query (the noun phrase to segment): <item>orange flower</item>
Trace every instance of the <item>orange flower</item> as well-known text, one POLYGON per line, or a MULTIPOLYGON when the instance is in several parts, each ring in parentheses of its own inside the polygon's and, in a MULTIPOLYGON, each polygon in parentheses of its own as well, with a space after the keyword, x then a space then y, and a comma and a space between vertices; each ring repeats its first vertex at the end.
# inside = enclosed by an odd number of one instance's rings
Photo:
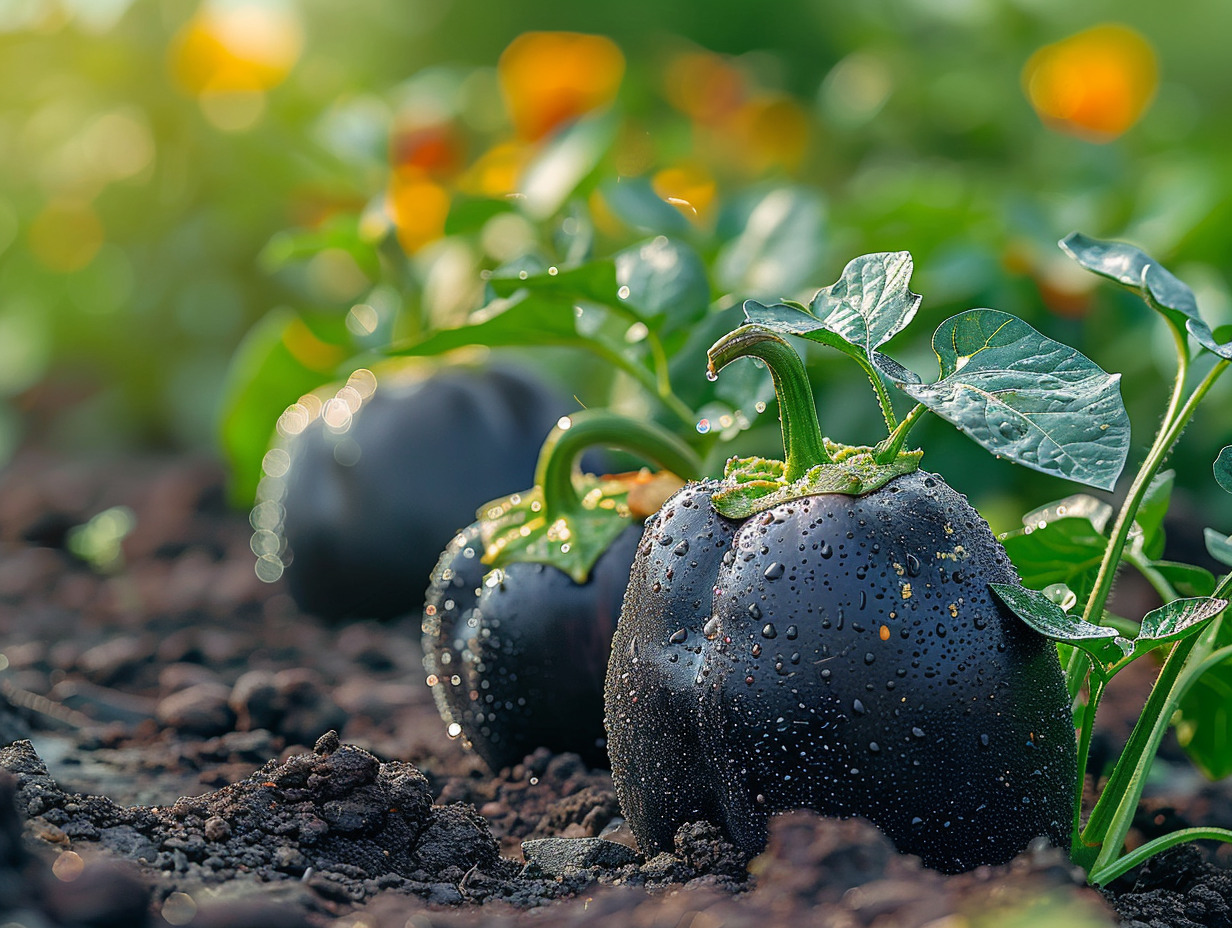
POLYGON ((603 36, 563 32, 528 32, 519 36, 503 52, 498 64, 498 76, 515 128, 522 137, 531 140, 542 138, 564 123, 609 104, 616 97, 625 69, 624 56, 614 42, 603 36))
POLYGON ((1145 111, 1154 96, 1158 83, 1158 67, 1153 47, 1139 33, 1123 25, 1104 23, 1036 51, 1025 65, 1022 78, 1029 100, 1043 122, 1051 128, 1097 142, 1111 141, 1132 127, 1145 111))

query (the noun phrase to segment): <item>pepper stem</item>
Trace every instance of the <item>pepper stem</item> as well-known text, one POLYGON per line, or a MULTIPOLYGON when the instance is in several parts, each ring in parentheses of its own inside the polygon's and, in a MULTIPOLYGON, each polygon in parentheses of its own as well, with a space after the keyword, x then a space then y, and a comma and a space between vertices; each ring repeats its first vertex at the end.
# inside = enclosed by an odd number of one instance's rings
POLYGON ((781 337, 770 329, 747 323, 718 340, 708 351, 708 376, 713 377, 730 362, 743 357, 756 357, 764 361, 771 372, 779 407, 785 457, 785 478, 789 482, 799 479, 814 465, 834 463, 824 444, 811 387, 803 363, 795 350, 781 337))
POLYGON ((675 435, 649 422, 636 421, 605 410, 584 410, 561 419, 542 445, 536 468, 535 484, 543 489, 546 513, 557 514, 577 511, 582 505, 574 480, 578 459, 583 451, 594 446, 616 447, 639 455, 685 479, 698 479, 703 467, 696 453, 675 435))

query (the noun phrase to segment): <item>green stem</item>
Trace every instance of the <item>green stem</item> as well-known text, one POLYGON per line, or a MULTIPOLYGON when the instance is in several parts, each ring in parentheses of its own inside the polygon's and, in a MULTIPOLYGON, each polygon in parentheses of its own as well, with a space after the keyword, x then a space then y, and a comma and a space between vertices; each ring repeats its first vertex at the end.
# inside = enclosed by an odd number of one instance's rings
POLYGON ((917 404, 897 426, 893 426, 888 438, 877 446, 876 459, 878 463, 890 463, 897 457, 910 431, 929 409, 924 404, 917 404))
MULTIPOLYGON (((1097 575, 1096 582, 1083 614, 1084 621, 1095 622, 1094 617, 1102 615, 1133 521, 1152 480, 1201 401, 1229 364, 1228 360, 1220 359, 1179 409, 1172 403, 1152 446, 1137 474, 1120 511, 1097 575)), ((1178 364, 1178 376, 1188 365, 1178 364)), ((1174 401, 1178 396, 1174 390, 1174 401)))
MULTIPOLYGON (((1150 764, 1171 722, 1172 715, 1180 701, 1200 676, 1213 666, 1232 656, 1232 645, 1210 652, 1223 618, 1217 618, 1201 633, 1177 642, 1165 663, 1126 745, 1094 809, 1083 833, 1083 844, 1101 847, 1091 871, 1100 870, 1118 858, 1143 789, 1150 764)), ((1232 588, 1232 573, 1223 579, 1213 598, 1226 598, 1232 588)))
POLYGON ((1135 551, 1131 550, 1126 559, 1152 587, 1163 603, 1168 603, 1181 597, 1169 582, 1152 564, 1150 560, 1135 551))
POLYGON ((864 357, 855 354, 851 354, 864 370, 868 377, 877 397, 887 429, 892 435, 897 430, 898 424, 890 396, 882 379, 872 364, 864 357))
POLYGON ((1209 839, 1232 843, 1232 830, 1213 827, 1194 827, 1179 830, 1157 838, 1137 848, 1109 865, 1091 871, 1089 875, 1091 882, 1097 885, 1106 885, 1161 851, 1188 841, 1209 839))
POLYGON ((594 354, 631 376, 650 393, 658 398, 665 408, 680 421, 692 428, 696 425, 696 417, 694 411, 670 390, 670 385, 664 390, 661 378, 608 346, 596 340, 587 340, 586 347, 594 354))
POLYGON ((1075 856, 1081 849, 1081 812, 1088 758, 1098 704, 1107 681, 1093 674, 1088 698, 1083 708, 1079 729, 1079 739, 1077 755, 1078 763, 1075 791, 1072 827, 1071 831, 1072 851, 1075 856))
POLYGON ((714 378, 723 367, 740 357, 757 357, 765 362, 771 373, 779 406, 785 455, 785 479, 790 482, 800 479, 813 465, 833 462, 824 445, 811 387, 802 361, 793 348, 775 332, 757 325, 744 325, 718 340, 709 350, 708 377, 714 378))
MULTIPOLYGON (((1168 686, 1166 696, 1161 702, 1159 714, 1149 728, 1148 752, 1140 756, 1153 758, 1158 745, 1171 722, 1171 717, 1181 700, 1196 681, 1212 667, 1232 658, 1232 646, 1226 646, 1208 654, 1211 643, 1217 635, 1219 619, 1209 629, 1198 637, 1204 639, 1200 647, 1194 647, 1192 638, 1179 642, 1173 653, 1189 642, 1194 653, 1182 654, 1183 669, 1168 686)), ((1125 792, 1117 807, 1110 826, 1100 840, 1087 843, 1101 845, 1099 855, 1089 870, 1093 882, 1106 882, 1130 867, 1119 870, 1122 857, 1118 856, 1130 827, 1144 785, 1148 766, 1140 759, 1126 768, 1129 772, 1125 792), (1110 876, 1105 876, 1115 868, 1119 868, 1110 876)), ((1105 788, 1105 796, 1113 785, 1115 772, 1105 788)), ((1139 726, 1135 726, 1131 744, 1138 733, 1139 726)), ((1130 752, 1128 744, 1121 760, 1130 752)))
POLYGON ((1168 656, 1126 745, 1093 809, 1081 836, 1082 843, 1088 846, 1101 846, 1095 867, 1106 864, 1119 853, 1129 829, 1145 777, 1144 760, 1153 756, 1170 720, 1167 716, 1161 717, 1170 695, 1196 642, 1195 636, 1177 642, 1168 656))
POLYGON ((574 512, 582 506, 573 480, 578 458, 586 448, 596 446, 617 447, 635 453, 686 479, 695 479, 701 475, 702 465, 695 452, 674 435, 648 422, 634 420, 602 410, 586 410, 562 419, 549 435, 542 446, 536 467, 535 484, 543 488, 545 510, 550 513, 574 512))

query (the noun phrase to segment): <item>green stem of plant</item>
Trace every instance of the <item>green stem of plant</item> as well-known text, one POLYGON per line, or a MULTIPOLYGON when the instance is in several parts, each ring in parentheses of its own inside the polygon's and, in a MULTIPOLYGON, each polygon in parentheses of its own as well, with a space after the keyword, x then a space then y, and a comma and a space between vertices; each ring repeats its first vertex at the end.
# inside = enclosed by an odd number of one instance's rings
POLYGON ((603 410, 585 410, 564 419, 554 428, 542 446, 536 467, 535 484, 543 488, 545 511, 554 514, 575 511, 582 506, 573 480, 578 458, 585 449, 595 446, 619 447, 639 455, 686 479, 697 479, 701 474, 702 464, 695 452, 674 435, 648 422, 634 420, 603 410))
MULTIPOLYGON (((1083 614, 1084 621, 1095 622, 1095 616, 1102 615, 1126 541, 1139 507, 1151 482, 1164 460, 1203 398, 1227 367, 1230 361, 1221 359, 1198 385, 1179 409, 1174 408, 1175 403, 1171 404, 1154 442, 1136 476, 1117 518, 1092 591, 1083 614)), ((1178 380, 1182 378, 1188 361, 1178 364, 1178 380)))
POLYGON ((1079 729, 1079 741, 1077 754, 1078 762, 1071 833, 1072 853, 1077 855, 1080 851, 1082 829, 1081 822, 1081 812, 1088 758, 1098 704, 1107 681, 1101 676, 1092 675, 1088 698, 1083 708, 1079 729))
POLYGON ((1177 591, 1159 571, 1153 567, 1149 559, 1135 552, 1131 551, 1126 557, 1126 561, 1131 564, 1152 587, 1163 603, 1168 603, 1180 597, 1177 591))
POLYGON ((863 357, 852 354, 866 373, 877 397, 887 429, 892 436, 898 425, 890 396, 883 381, 871 363, 863 357))
POLYGON ((1232 830, 1212 827, 1193 827, 1179 830, 1157 838, 1139 847, 1109 865, 1090 872, 1090 881, 1097 885, 1106 885, 1161 851, 1188 841, 1208 839, 1232 843, 1232 830))
MULTIPOLYGON (((1148 759, 1153 758, 1171 722, 1171 716, 1188 690, 1210 668, 1232 657, 1232 645, 1210 652, 1213 641, 1217 638, 1220 619, 1216 619, 1203 633, 1177 643, 1168 659, 1126 747, 1100 798, 1110 797, 1109 806, 1116 801, 1115 812, 1101 815, 1099 821, 1109 820, 1099 840, 1089 837, 1085 843, 1100 846, 1099 854, 1089 870, 1095 882, 1095 874, 1104 874, 1118 861, 1149 771, 1148 759), (1156 694, 1163 692, 1163 696, 1156 701, 1156 694)), ((1100 807, 1098 803, 1086 828, 1089 833, 1100 807)), ((1221 584, 1222 599, 1227 593, 1226 584, 1221 584)))
POLYGON ((1100 850, 1092 870, 1105 866, 1120 853, 1141 793, 1145 770, 1167 727, 1169 719, 1160 716, 1196 642, 1195 636, 1177 642, 1168 656, 1126 745, 1093 809, 1081 836, 1082 844, 1089 846, 1098 846, 1100 850))
POLYGON ((901 450, 911 430, 929 409, 922 404, 917 404, 897 425, 893 427, 887 439, 878 445, 875 458, 878 463, 888 463, 893 462, 901 450))
POLYGON ((833 462, 823 443, 812 391, 804 366, 798 354, 781 336, 766 328, 755 325, 744 325, 718 340, 708 351, 708 376, 714 378, 723 367, 740 357, 757 357, 765 362, 771 373, 779 407, 785 454, 785 479, 790 482, 800 478, 815 464, 833 462))
POLYGON ((591 352, 632 377, 651 394, 658 398, 665 408, 682 423, 691 428, 696 427, 696 417, 694 411, 670 390, 670 383, 665 393, 662 389, 662 383, 658 376, 617 351, 596 340, 588 340, 586 346, 591 352))
POLYGON ((1086 677, 1087 672, 1091 669, 1091 662, 1089 657, 1083 649, 1073 646, 1064 671, 1068 693, 1071 704, 1076 700, 1086 677))

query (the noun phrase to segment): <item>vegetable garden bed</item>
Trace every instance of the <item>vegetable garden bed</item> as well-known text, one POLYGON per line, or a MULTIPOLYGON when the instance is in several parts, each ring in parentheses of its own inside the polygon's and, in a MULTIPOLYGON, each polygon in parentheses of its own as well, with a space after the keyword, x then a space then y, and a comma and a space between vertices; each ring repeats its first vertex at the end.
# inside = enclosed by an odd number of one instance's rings
MULTIPOLYGON (((0 908, 8 921, 30 925, 359 926, 618 923, 655 925, 832 924, 894 926, 1016 924, 1217 926, 1231 923, 1232 879, 1226 848, 1176 848, 1097 894, 1057 849, 1035 846, 1006 865, 945 877, 898 853, 871 825, 795 812, 772 820, 768 849, 747 868, 713 828, 688 826, 676 835, 673 852, 646 860, 633 855, 608 773, 585 768, 576 757, 538 752, 494 777, 446 735, 423 679, 417 620, 329 625, 296 611, 281 585, 263 585, 254 578, 247 522, 222 504, 221 471, 207 461, 147 458, 75 463, 31 450, 0 478, 0 636, 5 667, 0 764, 13 772, 0 786, 0 908), (66 550, 65 529, 118 505, 135 517, 122 571, 103 577, 66 550)), ((1232 788, 1184 774, 1179 751, 1167 742, 1131 834, 1133 844, 1188 824, 1232 827, 1232 788)), ((1137 679, 1109 689, 1102 712, 1110 740, 1126 733, 1151 672, 1134 666, 1137 679)))

